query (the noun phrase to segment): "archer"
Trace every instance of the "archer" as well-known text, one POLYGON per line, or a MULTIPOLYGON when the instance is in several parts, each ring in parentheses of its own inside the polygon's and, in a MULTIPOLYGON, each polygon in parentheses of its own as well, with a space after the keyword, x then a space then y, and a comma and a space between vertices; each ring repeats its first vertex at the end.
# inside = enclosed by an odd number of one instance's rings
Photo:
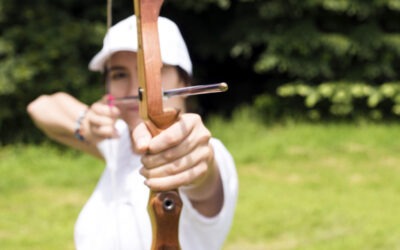
MULTIPOLYGON (((166 100, 165 106, 181 109, 182 113, 174 124, 154 138, 139 116, 137 102, 116 102, 111 108, 105 97, 89 106, 83 103, 66 93, 57 93, 50 95, 42 95, 28 105, 28 112, 37 126, 49 137, 63 144, 93 155, 105 161, 106 167, 95 190, 80 214, 75 227, 75 241, 77 249, 149 249, 151 241, 151 231, 146 209, 149 189, 162 191, 179 188, 184 205, 180 221, 179 233, 182 249, 220 249, 230 228, 237 196, 237 176, 232 158, 221 142, 213 138, 197 114, 185 113, 185 98, 177 97, 166 100)), ((135 17, 131 16, 112 27, 104 41, 103 49, 90 61, 90 69, 103 72, 109 80, 109 93, 118 98, 137 94, 138 84, 136 57, 137 46, 132 41, 132 37, 136 37, 135 17)), ((182 87, 188 84, 193 69, 185 43, 176 25, 166 18, 159 18, 159 26, 162 60, 164 64, 162 71, 163 89, 182 87)))

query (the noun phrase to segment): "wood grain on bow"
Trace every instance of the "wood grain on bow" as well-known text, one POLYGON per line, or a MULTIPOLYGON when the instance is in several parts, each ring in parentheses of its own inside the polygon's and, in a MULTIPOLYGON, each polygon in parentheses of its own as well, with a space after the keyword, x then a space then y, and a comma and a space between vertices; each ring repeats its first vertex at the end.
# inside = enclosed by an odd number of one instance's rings
MULTIPOLYGON (((138 43, 138 54, 137 54, 140 91, 140 104, 139 108, 141 116, 145 121, 153 136, 155 136, 171 125, 178 119, 179 111, 174 109, 166 110, 163 106, 163 101, 161 81, 161 73, 162 65, 158 31, 158 18, 163 0, 134 0, 136 19, 137 17, 138 43)), ((160 192, 150 191, 148 207, 150 217, 152 225, 152 250, 159 250, 163 249, 174 250, 180 249, 178 234, 179 218, 182 207, 182 203, 177 189, 165 192, 160 192)))

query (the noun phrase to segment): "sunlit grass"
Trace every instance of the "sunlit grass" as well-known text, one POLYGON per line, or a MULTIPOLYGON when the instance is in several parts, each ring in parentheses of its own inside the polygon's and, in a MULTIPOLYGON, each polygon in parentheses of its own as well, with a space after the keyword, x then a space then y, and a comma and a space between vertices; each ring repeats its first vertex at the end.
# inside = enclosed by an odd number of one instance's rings
POLYGON ((73 229, 75 221, 81 208, 93 189, 101 170, 102 164, 93 158, 70 151, 63 152, 48 145, 38 147, 32 146, 17 146, 2 148, 0 152, 0 174, 1 178, 0 185, 0 249, 74 249, 73 240, 73 229))
POLYGON ((359 125, 342 123, 325 125, 304 123, 265 127, 255 123, 247 127, 242 118, 240 123, 225 123, 220 120, 212 124, 214 134, 230 142, 228 146, 235 158, 240 179, 240 193, 235 221, 225 249, 396 249, 400 249, 400 217, 398 211, 400 204, 400 140, 400 125, 379 125, 369 124, 359 125), (234 129, 234 136, 229 135, 229 129, 234 129))
MULTIPOLYGON (((247 117, 238 115, 235 121, 211 120, 209 124, 214 135, 224 141, 235 158, 240 181, 239 199, 233 227, 224 249, 248 249, 253 250, 272 249, 400 249, 400 218, 398 211, 400 204, 400 139, 400 125, 368 124, 331 124, 289 123, 282 125, 263 126, 247 117)), ((64 151, 48 145, 36 146, 16 146, 0 148, 0 249, 73 249, 73 226, 80 210, 92 191, 102 171, 103 163, 92 158, 72 151, 64 151)))

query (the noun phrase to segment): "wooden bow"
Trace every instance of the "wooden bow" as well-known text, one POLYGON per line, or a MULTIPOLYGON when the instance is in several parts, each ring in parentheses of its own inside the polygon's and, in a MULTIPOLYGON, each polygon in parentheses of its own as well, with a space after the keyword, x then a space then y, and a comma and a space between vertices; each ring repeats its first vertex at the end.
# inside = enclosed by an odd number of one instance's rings
MULTIPOLYGON (((158 30, 158 18, 163 0, 134 0, 135 12, 137 20, 138 44, 137 62, 138 66, 140 104, 139 108, 142 119, 144 119, 153 136, 155 136, 171 125, 178 119, 179 111, 174 109, 167 110, 163 108, 163 94, 161 82, 161 70, 163 65, 161 59, 158 30)), ((163 249, 174 250, 180 249, 178 234, 179 221, 182 204, 178 190, 173 190, 165 192, 156 192, 151 190, 148 205, 148 210, 152 225, 152 250, 159 250, 163 249)))

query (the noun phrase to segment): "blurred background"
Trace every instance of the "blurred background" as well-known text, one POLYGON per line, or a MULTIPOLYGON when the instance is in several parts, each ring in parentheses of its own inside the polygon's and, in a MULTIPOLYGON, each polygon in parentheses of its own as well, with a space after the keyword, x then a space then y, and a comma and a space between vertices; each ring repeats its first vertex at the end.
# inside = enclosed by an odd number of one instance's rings
MULTIPOLYGON (((399 118, 400 114, 400 0, 171 0, 165 0, 161 14, 175 21, 180 28, 187 43, 194 65, 194 83, 228 82, 230 88, 227 93, 197 97, 194 102, 215 136, 224 141, 236 160, 241 185, 237 212, 231 233, 226 244, 226 249, 400 249, 400 217, 396 215, 400 202, 399 118)), ((27 116, 26 105, 39 95, 64 91, 72 94, 89 104, 101 98, 105 91, 102 76, 88 71, 88 62, 101 47, 106 28, 106 0, 34 0, 0 0, 0 247, 6 249, 73 249, 73 224, 81 208, 94 187, 103 167, 101 162, 48 141, 27 116)), ((132 1, 113 0, 113 24, 134 13, 132 1)))
MULTIPOLYGON (((198 100, 204 114, 217 113, 230 116, 237 107, 247 104, 257 110, 259 115, 269 122, 289 116, 313 120, 366 118, 375 120, 397 118, 400 114, 399 74, 400 36, 400 2, 395 0, 359 1, 354 0, 256 1, 204 0, 200 1, 166 0, 161 15, 167 16, 178 23, 187 42, 194 65, 195 83, 226 81, 230 84, 230 92, 217 98, 205 96, 198 100)), ((38 134, 27 117, 25 110, 26 104, 40 94, 67 91, 90 103, 98 99, 105 92, 101 75, 87 71, 87 65, 92 57, 101 47, 106 28, 106 1, 96 0, 24 1, 20 0, 12 1, 0 0, 0 89, 1 103, 0 122, 1 140, 3 144, 17 140, 30 141, 38 138, 38 134)), ((113 16, 114 23, 132 14, 133 8, 131 1, 114 1, 113 16)))

